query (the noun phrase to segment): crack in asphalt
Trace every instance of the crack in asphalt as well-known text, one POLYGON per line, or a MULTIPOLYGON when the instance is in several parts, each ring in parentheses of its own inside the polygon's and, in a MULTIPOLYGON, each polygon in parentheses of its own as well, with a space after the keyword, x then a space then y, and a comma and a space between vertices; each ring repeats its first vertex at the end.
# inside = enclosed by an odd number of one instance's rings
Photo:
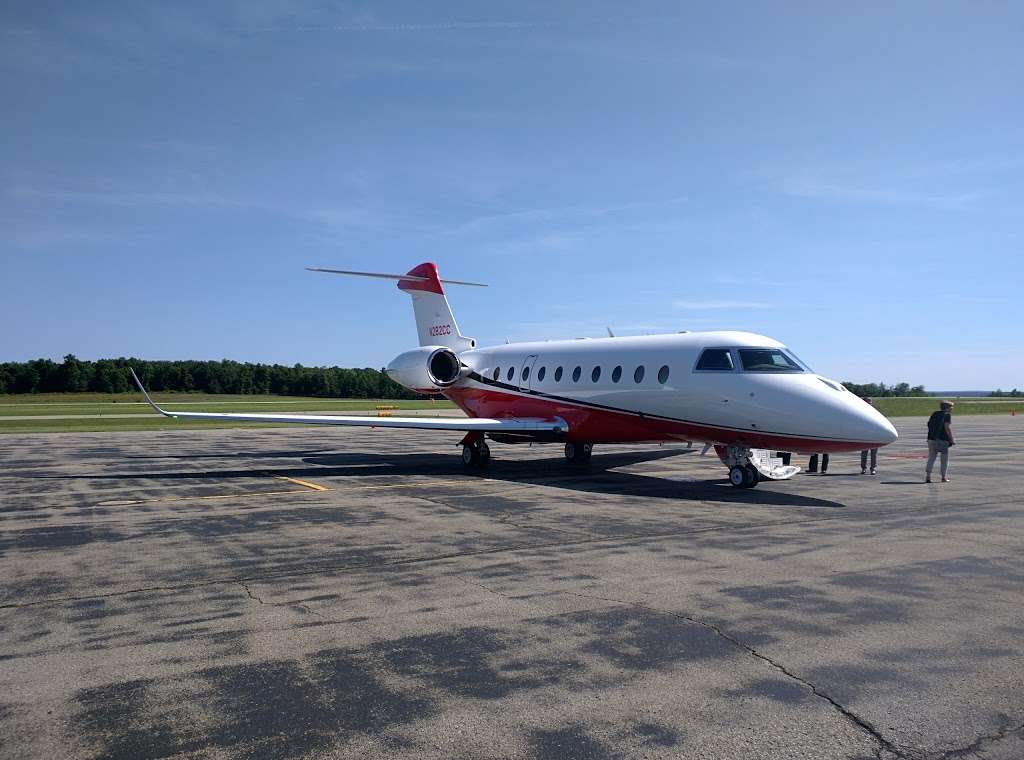
POLYGON ((307 614, 312 615, 331 622, 341 623, 345 621, 333 621, 302 603, 298 602, 275 602, 267 601, 252 591, 249 585, 245 582, 239 581, 237 584, 244 590, 249 598, 255 601, 260 605, 277 607, 296 608, 301 610, 307 614))
POLYGON ((238 584, 246 593, 249 598, 256 601, 261 605, 267 604, 262 598, 255 594, 245 582, 239 581, 238 584))
MULTIPOLYGON (((981 757, 978 753, 984 752, 986 747, 999 742, 1014 734, 1024 732, 1024 722, 1016 726, 1005 725, 994 733, 980 736, 970 744, 960 748, 950 750, 938 756, 937 760, 951 760, 968 756, 981 757)), ((1020 738, 1024 741, 1024 734, 1020 738)))
POLYGON ((876 756, 881 760, 883 750, 897 757, 917 760, 920 756, 900 747, 884 737, 878 729, 868 720, 858 715, 811 682, 791 671, 784 665, 725 631, 718 625, 684 614, 654 607, 636 602, 575 592, 563 592, 577 597, 614 603, 624 606, 670 616, 702 627, 768 665, 788 678, 801 684, 817 697, 826 701, 845 718, 870 735, 878 745, 876 756))

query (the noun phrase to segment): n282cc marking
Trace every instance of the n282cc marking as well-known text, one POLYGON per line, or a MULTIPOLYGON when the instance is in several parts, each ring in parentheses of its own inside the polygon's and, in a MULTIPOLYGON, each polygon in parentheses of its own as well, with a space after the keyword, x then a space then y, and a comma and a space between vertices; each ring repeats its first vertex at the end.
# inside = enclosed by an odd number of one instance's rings
POLYGON ((429 334, 434 337, 438 336, 449 335, 451 334, 451 324, 445 324, 443 325, 439 325, 431 326, 429 330, 429 334))

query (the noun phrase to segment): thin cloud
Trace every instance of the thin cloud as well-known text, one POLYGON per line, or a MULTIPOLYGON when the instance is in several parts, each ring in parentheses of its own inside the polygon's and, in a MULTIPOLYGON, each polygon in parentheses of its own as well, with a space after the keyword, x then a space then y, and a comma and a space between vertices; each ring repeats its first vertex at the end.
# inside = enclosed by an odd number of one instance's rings
MULTIPOLYGON (((505 336, 514 342, 527 341, 568 340, 583 338, 608 338, 607 328, 610 327, 618 338, 633 335, 674 333, 686 328, 662 322, 619 321, 612 317, 597 317, 581 319, 563 319, 554 316, 546 321, 526 321, 509 323, 505 328, 508 333, 495 342, 504 342, 505 336)), ((488 340, 493 341, 493 337, 488 340)))
POLYGON ((360 24, 301 26, 243 27, 231 29, 231 31, 254 33, 310 32, 356 32, 423 31, 528 29, 555 26, 551 23, 526 21, 474 21, 454 22, 378 24, 374 23, 360 24))
POLYGON ((953 194, 939 194, 900 189, 890 187, 862 185, 839 182, 804 179, 787 179, 779 183, 778 188, 784 195, 810 199, 859 202, 886 205, 911 205, 931 207, 942 209, 960 209, 975 203, 983 197, 983 193, 976 191, 953 194))
POLYGON ((87 190, 47 187, 15 186, 4 191, 7 196, 52 203, 69 203, 118 208, 148 208, 181 207, 215 211, 240 212, 260 212, 314 225, 321 228, 337 230, 354 229, 368 229, 386 233, 409 232, 424 234, 435 231, 434 227, 418 221, 413 217, 360 205, 320 208, 299 208, 244 198, 232 197, 210 192, 159 192, 124 190, 87 190))
POLYGON ((477 217, 461 224, 453 230, 453 234, 469 234, 483 231, 494 226, 550 221, 567 218, 599 218, 615 214, 677 205, 688 202, 687 196, 677 196, 672 198, 649 201, 641 201, 602 206, 576 206, 529 209, 505 213, 477 217))
MULTIPOLYGON (((562 28, 570 25, 565 21, 512 20, 480 21, 451 21, 392 23, 372 20, 360 23, 326 24, 290 24, 247 25, 231 27, 227 31, 248 33, 355 32, 374 32, 411 31, 415 32, 454 31, 521 30, 562 28)), ((627 18, 605 17, 593 17, 587 20, 588 25, 603 24, 661 24, 677 20, 671 17, 637 17, 627 18)), ((739 59, 717 54, 713 59, 716 64, 727 67, 735 66, 739 59)))
POLYGON ((139 206, 213 206, 243 208, 260 208, 261 204, 230 199, 215 194, 199 193, 147 192, 102 192, 16 187, 8 190, 7 194, 19 197, 53 201, 81 203, 110 206, 134 207, 139 206))
POLYGON ((764 302, 731 300, 699 300, 695 301, 685 300, 674 300, 672 306, 678 310, 690 310, 694 311, 707 310, 742 309, 773 309, 777 307, 773 304, 764 302))

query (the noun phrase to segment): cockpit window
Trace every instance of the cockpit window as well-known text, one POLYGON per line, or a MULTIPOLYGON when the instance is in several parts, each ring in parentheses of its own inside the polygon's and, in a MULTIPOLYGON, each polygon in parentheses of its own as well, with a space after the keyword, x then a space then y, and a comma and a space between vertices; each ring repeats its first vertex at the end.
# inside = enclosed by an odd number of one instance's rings
POLYGON ((730 371, 734 369, 732 358, 729 349, 723 348, 709 348, 704 350, 699 359, 695 368, 697 370, 707 370, 730 371))
POLYGON ((804 372, 803 368, 793 359, 780 349, 746 349, 740 348, 738 352, 744 370, 752 372, 804 372))
POLYGON ((785 351, 788 356, 792 359, 796 361, 805 371, 814 373, 814 370, 790 349, 786 347, 785 351))

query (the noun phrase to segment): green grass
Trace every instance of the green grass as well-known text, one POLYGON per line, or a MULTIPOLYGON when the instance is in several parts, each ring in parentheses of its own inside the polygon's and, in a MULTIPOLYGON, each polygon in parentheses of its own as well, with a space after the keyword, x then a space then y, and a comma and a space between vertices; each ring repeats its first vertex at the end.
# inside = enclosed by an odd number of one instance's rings
MULTIPOLYGON (((94 392, 62 393, 10 394, 0 394, 0 404, 18 404, 89 403, 122 403, 142 401, 142 395, 136 391, 122 393, 100 393, 94 392)), ((151 397, 158 402, 165 401, 169 402, 180 401, 188 402, 223 401, 311 400, 315 401, 334 400, 315 397, 264 395, 212 394, 196 392, 151 392, 151 397)))
POLYGON ((148 417, 142 416, 138 419, 99 419, 33 420, 27 417, 23 420, 0 420, 0 434, 9 433, 56 433, 145 431, 167 429, 205 428, 229 428, 250 427, 261 428, 286 426, 281 424, 216 421, 175 420, 157 416, 148 417))
MULTIPOLYGON (((997 399, 982 397, 965 397, 948 399, 955 402, 954 415, 997 414, 1009 415, 1013 411, 1024 415, 1024 399, 997 399)), ((932 397, 873 398, 874 406, 888 417, 902 417, 927 416, 938 409, 940 399, 932 397)))
MULTIPOLYGON (((231 412, 236 411, 284 412, 336 412, 372 410, 379 405, 394 405, 401 409, 454 408, 448 401, 365 399, 341 399, 269 396, 213 396, 205 394, 154 394, 154 401, 171 411, 231 412)), ((82 401, 71 394, 51 394, 52 400, 45 400, 40 396, 26 397, 32 400, 17 401, 18 396, 0 396, 0 417, 50 415, 153 414, 151 408, 137 395, 111 400, 82 401)), ((84 394, 90 396, 100 394, 84 394)))
MULTIPOLYGON (((138 394, 88 394, 71 394, 0 395, 0 416, 14 419, 0 419, 0 433, 65 432, 98 432, 193 428, 266 427, 274 424, 219 421, 193 421, 175 420, 157 416, 138 394), (48 415, 84 415, 77 419, 38 419, 48 415), (102 415, 133 415, 139 418, 106 418, 102 415)), ((455 406, 449 401, 368 399, 341 399, 274 396, 246 396, 170 393, 152 394, 155 401, 171 411, 288 413, 345 413, 357 411, 373 411, 377 405, 397 406, 397 411, 420 409, 451 409, 455 406)))

